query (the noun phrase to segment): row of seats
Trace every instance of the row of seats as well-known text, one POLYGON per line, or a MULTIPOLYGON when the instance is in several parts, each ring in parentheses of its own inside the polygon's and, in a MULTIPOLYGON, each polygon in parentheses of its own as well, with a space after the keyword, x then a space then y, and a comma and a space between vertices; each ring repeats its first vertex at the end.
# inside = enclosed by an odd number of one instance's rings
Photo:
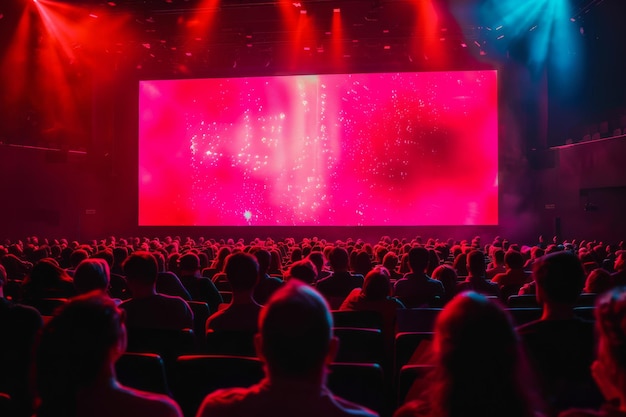
MULTIPOLYGON (((171 370, 167 372, 164 362, 159 355, 148 353, 125 353, 116 364, 116 372, 119 381, 125 385, 139 389, 169 395, 177 401, 186 417, 193 417, 204 397, 208 394, 218 389, 234 387, 247 387, 260 381, 264 377, 263 363, 256 358, 224 355, 184 355, 177 358, 171 370)), ((330 364, 328 379, 328 385, 333 393, 349 400, 366 406, 385 415, 387 393, 381 366, 373 363, 338 363, 330 364)))

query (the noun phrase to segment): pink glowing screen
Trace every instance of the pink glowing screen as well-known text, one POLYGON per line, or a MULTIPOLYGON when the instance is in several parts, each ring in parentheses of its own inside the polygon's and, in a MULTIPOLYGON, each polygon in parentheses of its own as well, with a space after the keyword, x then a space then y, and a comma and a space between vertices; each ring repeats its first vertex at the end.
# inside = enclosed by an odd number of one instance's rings
POLYGON ((141 81, 139 91, 139 225, 341 225, 493 225, 498 223, 498 198, 497 71, 347 74, 141 81))

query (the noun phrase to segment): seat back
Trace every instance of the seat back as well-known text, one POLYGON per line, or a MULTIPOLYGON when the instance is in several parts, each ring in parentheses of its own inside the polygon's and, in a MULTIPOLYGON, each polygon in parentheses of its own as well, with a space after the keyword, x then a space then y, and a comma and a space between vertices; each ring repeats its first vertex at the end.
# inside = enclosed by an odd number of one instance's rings
POLYGON ((527 308, 536 307, 540 307, 538 303, 534 294, 526 294, 522 295, 512 295, 508 297, 507 302, 508 307, 513 308, 523 307, 527 308))
POLYGON ((205 328, 206 322, 211 313, 208 304, 209 303, 197 301, 186 301, 193 312, 194 316, 194 326, 193 330, 196 338, 197 347, 199 352, 203 352, 206 347, 205 328))
POLYGON ((126 352, 118 360, 115 365, 117 379, 124 385, 137 389, 171 396, 165 372, 164 364, 162 359, 159 355, 150 353, 134 353, 126 352))
POLYGON ((369 408, 379 413, 379 415, 389 415, 386 412, 386 397, 388 393, 387 389, 390 388, 385 384, 383 370, 380 365, 371 363, 332 363, 329 368, 329 373, 327 381, 328 388, 336 395, 342 398, 369 408))
POLYGON ((435 321, 442 310, 441 308, 412 308, 408 309, 397 309, 396 330, 397 333, 404 332, 429 332, 433 331, 435 321))
POLYGON ((541 318, 543 310, 537 307, 534 308, 531 307, 527 308, 507 308, 506 310, 508 311, 512 318, 515 326, 519 326, 541 318))
POLYGON ((408 400, 417 399, 420 395, 429 385, 429 374, 436 368, 432 365, 405 365, 400 369, 398 378, 397 389, 397 405, 399 406, 403 404, 408 400))
POLYGON ((247 387, 261 381, 264 376, 263 363, 255 358, 221 355, 186 355, 178 358, 176 362, 172 382, 172 390, 174 397, 183 411, 185 417, 193 417, 206 395, 218 389, 237 387, 247 387))
POLYGON ((205 353, 213 355, 233 355, 249 357, 256 357, 256 350, 254 344, 254 332, 244 331, 210 331, 205 334, 206 340, 206 346, 205 353))
POLYGON ((366 328, 371 329, 382 329, 383 323, 382 315, 376 311, 353 311, 333 310, 332 312, 334 327, 341 327, 366 328))
POLYGON ((384 360, 384 350, 382 331, 379 329, 372 329, 349 327, 335 327, 333 330, 335 336, 339 338, 339 348, 335 360, 337 362, 362 363, 377 363, 382 365, 384 360))
POLYGON ((402 332, 395 335, 394 350, 394 376, 397 377, 401 368, 405 365, 415 362, 418 362, 418 357, 425 357, 430 349, 420 348, 420 344, 425 341, 428 342, 432 341, 434 336, 434 332, 402 332), (419 347, 421 350, 417 351, 419 347))

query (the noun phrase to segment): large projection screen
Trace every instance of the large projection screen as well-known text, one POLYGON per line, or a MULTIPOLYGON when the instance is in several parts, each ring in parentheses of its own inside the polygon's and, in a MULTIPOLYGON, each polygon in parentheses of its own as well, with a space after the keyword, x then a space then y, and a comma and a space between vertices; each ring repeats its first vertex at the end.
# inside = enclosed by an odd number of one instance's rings
POLYGON ((496 225, 498 221, 498 105, 497 70, 475 71, 336 74, 139 81, 138 222, 140 226, 313 226, 347 226, 496 225))

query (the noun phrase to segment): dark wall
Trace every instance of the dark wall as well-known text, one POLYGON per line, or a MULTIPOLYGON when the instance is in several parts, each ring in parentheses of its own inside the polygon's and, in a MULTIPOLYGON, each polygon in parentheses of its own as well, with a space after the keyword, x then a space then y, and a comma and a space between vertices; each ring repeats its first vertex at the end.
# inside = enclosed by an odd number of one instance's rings
POLYGON ((536 184, 537 192, 536 207, 540 220, 540 228, 546 235, 560 234, 564 239, 581 238, 595 238, 610 242, 618 242, 626 237, 626 222, 623 217, 626 212, 626 136, 559 147, 545 152, 536 158, 536 184))

